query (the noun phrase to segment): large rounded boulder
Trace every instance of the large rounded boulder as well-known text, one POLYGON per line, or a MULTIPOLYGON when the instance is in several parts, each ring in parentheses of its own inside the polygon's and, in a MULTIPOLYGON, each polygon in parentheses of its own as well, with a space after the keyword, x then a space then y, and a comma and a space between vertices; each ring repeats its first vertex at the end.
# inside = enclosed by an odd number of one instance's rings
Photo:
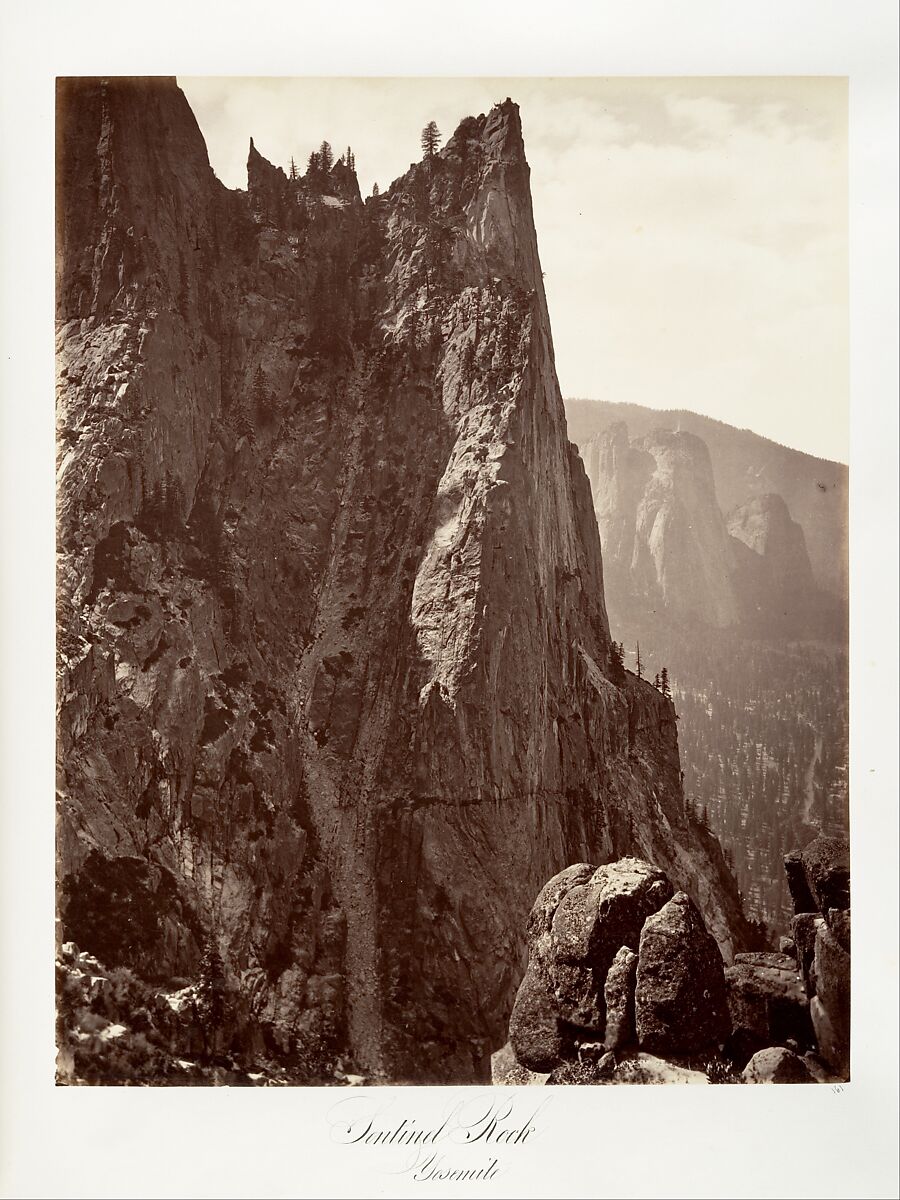
POLYGON ((715 940, 706 929, 698 909, 685 893, 679 892, 656 913, 646 918, 640 938, 635 997, 635 1025, 640 1048, 661 1056, 685 1056, 713 1049, 724 1041, 730 1030, 723 960, 715 940))
POLYGON ((627 857, 598 868, 587 882, 571 887, 557 908, 552 921, 550 980, 562 1019, 575 1026, 603 1034, 605 1025, 604 987, 609 969, 620 947, 638 947, 643 923, 672 896, 673 889, 663 872, 643 860, 627 857))

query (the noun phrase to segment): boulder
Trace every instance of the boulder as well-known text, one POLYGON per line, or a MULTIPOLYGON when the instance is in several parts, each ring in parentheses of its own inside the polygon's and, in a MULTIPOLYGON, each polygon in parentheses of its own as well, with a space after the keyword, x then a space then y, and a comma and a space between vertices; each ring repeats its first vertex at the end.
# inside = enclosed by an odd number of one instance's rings
POLYGON ((786 876, 795 914, 814 912, 818 908, 808 885, 800 851, 795 850, 785 855, 783 859, 786 876))
POLYGON ((826 915, 826 923, 840 946, 849 954, 851 949, 851 929, 850 910, 829 909, 826 915))
POLYGON ((837 1074, 842 1079, 849 1078, 850 1061, 849 1040, 841 1037, 835 1028, 827 1011, 817 995, 810 1000, 810 1014, 818 1046, 819 1057, 825 1061, 837 1074))
POLYGON ((659 1085, 668 1084, 689 1084, 708 1085, 710 1081, 705 1071, 693 1070, 648 1053, 641 1052, 629 1057, 617 1066, 612 1078, 614 1083, 659 1085))
POLYGON ((815 908, 823 914, 830 908, 845 910, 850 907, 850 866, 849 843, 843 838, 819 836, 802 851, 801 859, 806 880, 810 891, 815 901, 815 908))
POLYGON ((545 1085, 549 1077, 549 1073, 539 1073, 530 1071, 517 1061, 511 1043, 507 1043, 491 1056, 491 1081, 494 1086, 538 1086, 545 1085))
POLYGON ((564 897, 575 886, 587 883, 595 873, 596 867, 590 864, 580 863, 569 866, 550 879, 544 886, 535 901, 528 919, 526 934, 529 950, 533 950, 536 945, 540 949, 544 940, 548 937, 557 908, 564 897))
POLYGON ((520 1064, 534 1072, 550 1072, 573 1047, 575 1042, 566 1033, 559 1020, 558 1011, 546 974, 538 961, 531 959, 517 993, 510 1019, 509 1032, 510 1043, 520 1064))
POLYGON ((578 1027, 603 1033, 605 1024, 604 987, 608 970, 620 946, 637 945, 645 919, 659 910, 672 894, 671 884, 660 870, 639 859, 625 858, 598 868, 586 883, 570 887, 560 902, 552 919, 549 959, 549 978, 560 1016, 566 1021, 578 1027))
POLYGON ((773 1083, 781 1084, 808 1083, 816 1082, 805 1061, 793 1052, 782 1047, 769 1047, 756 1053, 744 1069, 742 1076, 745 1082, 750 1084, 773 1083))
POLYGON ((729 1012, 732 1028, 728 1043, 728 1055, 739 1064, 746 1063, 751 1056, 763 1048, 791 1043, 803 1048, 813 1047, 814 1039, 806 992, 793 961, 785 956, 770 956, 784 961, 778 965, 743 960, 766 956, 738 955, 734 964, 725 969, 729 1012))
POLYGON ((849 1067, 850 1021, 850 956, 839 943, 827 925, 823 924, 817 930, 815 946, 814 966, 816 983, 816 999, 828 1018, 827 1027, 820 1015, 820 1024, 824 1030, 825 1046, 819 1038, 819 1047, 824 1056, 837 1070, 846 1071, 849 1067))
POLYGON ((619 949, 608 971, 604 989, 606 1013, 605 1046, 611 1052, 631 1042, 635 1037, 634 1014, 634 999, 638 954, 624 946, 619 949))
POLYGON ((797 952, 796 962, 808 996, 815 994, 814 955, 817 929, 824 923, 824 918, 814 913, 795 914, 791 926, 797 952))
POLYGON ((685 893, 679 892, 644 923, 640 938, 635 997, 635 1019, 638 1042, 642 1049, 658 1055, 688 1055, 712 1048, 723 1042, 730 1029, 723 961, 715 940, 707 931, 697 908, 685 893))
POLYGON ((814 964, 817 994, 833 1018, 849 1028, 850 1012, 850 956, 827 926, 823 924, 817 928, 814 956, 814 964))

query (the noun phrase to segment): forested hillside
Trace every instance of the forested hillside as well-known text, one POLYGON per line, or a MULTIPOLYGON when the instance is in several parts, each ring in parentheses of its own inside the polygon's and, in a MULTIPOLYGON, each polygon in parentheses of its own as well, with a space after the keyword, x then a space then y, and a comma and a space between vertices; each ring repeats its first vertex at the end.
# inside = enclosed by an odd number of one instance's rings
POLYGON ((672 628, 663 622, 625 623, 611 613, 612 628, 625 643, 625 664, 633 669, 639 642, 645 678, 652 679, 666 666, 675 703, 686 800, 720 839, 741 891, 748 916, 765 921, 772 937, 787 931, 792 911, 782 861, 784 853, 808 843, 818 831, 831 835, 847 833, 848 691, 846 652, 826 643, 765 641, 703 626, 672 628))

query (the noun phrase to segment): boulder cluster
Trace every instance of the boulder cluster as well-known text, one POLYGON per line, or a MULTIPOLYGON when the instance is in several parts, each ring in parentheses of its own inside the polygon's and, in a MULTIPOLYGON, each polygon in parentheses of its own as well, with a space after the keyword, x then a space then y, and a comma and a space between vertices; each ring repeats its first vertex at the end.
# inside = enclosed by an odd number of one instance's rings
POLYGON ((850 1064, 850 876, 849 845, 843 838, 819 837, 801 852, 793 852, 784 858, 795 913, 792 922, 793 951, 809 1003, 810 1018, 819 1054, 840 1079, 849 1078, 850 1064))
POLYGON ((492 1057, 492 1077, 495 1084, 634 1082, 817 1082, 846 1078, 849 1070, 849 869, 846 843, 818 837, 803 853, 788 856, 786 867, 797 910, 790 938, 782 938, 779 952, 739 952, 727 966, 696 905, 685 892, 676 892, 663 872, 646 861, 630 857, 598 867, 581 863, 566 868, 545 885, 533 906, 527 927, 528 965, 517 994, 509 1025, 509 1043, 492 1057))

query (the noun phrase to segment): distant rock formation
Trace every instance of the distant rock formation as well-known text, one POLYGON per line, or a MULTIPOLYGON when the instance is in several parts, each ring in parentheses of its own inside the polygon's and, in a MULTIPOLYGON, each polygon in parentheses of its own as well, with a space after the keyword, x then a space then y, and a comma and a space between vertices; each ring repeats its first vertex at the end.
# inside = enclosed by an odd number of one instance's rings
POLYGON ((658 431, 630 442, 626 425, 619 422, 591 441, 584 452, 605 559, 607 590, 619 607, 639 601, 644 608, 682 617, 688 616, 715 626, 735 625, 740 619, 740 602, 734 586, 734 559, 725 524, 717 504, 711 464, 706 444, 692 434, 658 431))
POLYGON ((690 411, 653 409, 638 405, 589 400, 567 399, 566 408, 570 434, 587 460, 589 442, 614 424, 624 422, 635 441, 656 430, 681 431, 700 437, 709 449, 718 500, 724 512, 729 512, 755 498, 770 494, 782 496, 793 518, 802 528, 817 587, 830 595, 845 610, 848 597, 849 478, 847 465, 818 458, 781 445, 750 431, 690 411))
POLYGON ((600 544, 582 461, 569 441, 555 369, 518 108, 510 101, 463 121, 442 150, 363 203, 350 157, 291 178, 250 146, 247 192, 226 190, 211 171, 200 130, 175 80, 63 80, 60 84, 58 198, 59 542, 59 894, 63 940, 165 995, 198 984, 208 943, 220 957, 231 1025, 220 1037, 248 1065, 268 1056, 304 1076, 305 1063, 344 1060, 375 1079, 456 1082, 487 1078, 489 1050, 502 1036, 520 973, 524 918, 540 883, 570 860, 649 856, 696 902, 727 958, 747 940, 740 900, 719 846, 685 808, 672 701, 615 663, 605 606, 600 544))
POLYGON ((694 903, 650 863, 629 858, 595 869, 588 864, 574 864, 550 880, 536 898, 528 924, 528 966, 521 982, 509 1026, 509 1042, 491 1058, 494 1084, 631 1083, 812 1083, 849 1077, 849 906, 849 887, 846 848, 835 839, 820 838, 786 865, 801 906, 813 895, 829 917, 806 912, 795 917, 795 940, 783 939, 786 952, 739 952, 727 968, 694 903))
POLYGON ((703 623, 717 628, 740 627, 770 636, 813 636, 840 628, 839 603, 820 589, 814 579, 802 528, 793 520, 782 497, 771 493, 755 496, 723 517, 718 503, 710 453, 702 439, 685 431, 656 430, 630 440, 625 422, 615 422, 582 447, 604 551, 607 600, 614 618, 627 614, 703 623))
POLYGON ((782 497, 768 492, 732 510, 725 520, 733 551, 735 588, 740 597, 742 620, 750 627, 767 634, 804 632, 813 633, 838 626, 837 603, 816 586, 802 528, 792 518, 782 497))

